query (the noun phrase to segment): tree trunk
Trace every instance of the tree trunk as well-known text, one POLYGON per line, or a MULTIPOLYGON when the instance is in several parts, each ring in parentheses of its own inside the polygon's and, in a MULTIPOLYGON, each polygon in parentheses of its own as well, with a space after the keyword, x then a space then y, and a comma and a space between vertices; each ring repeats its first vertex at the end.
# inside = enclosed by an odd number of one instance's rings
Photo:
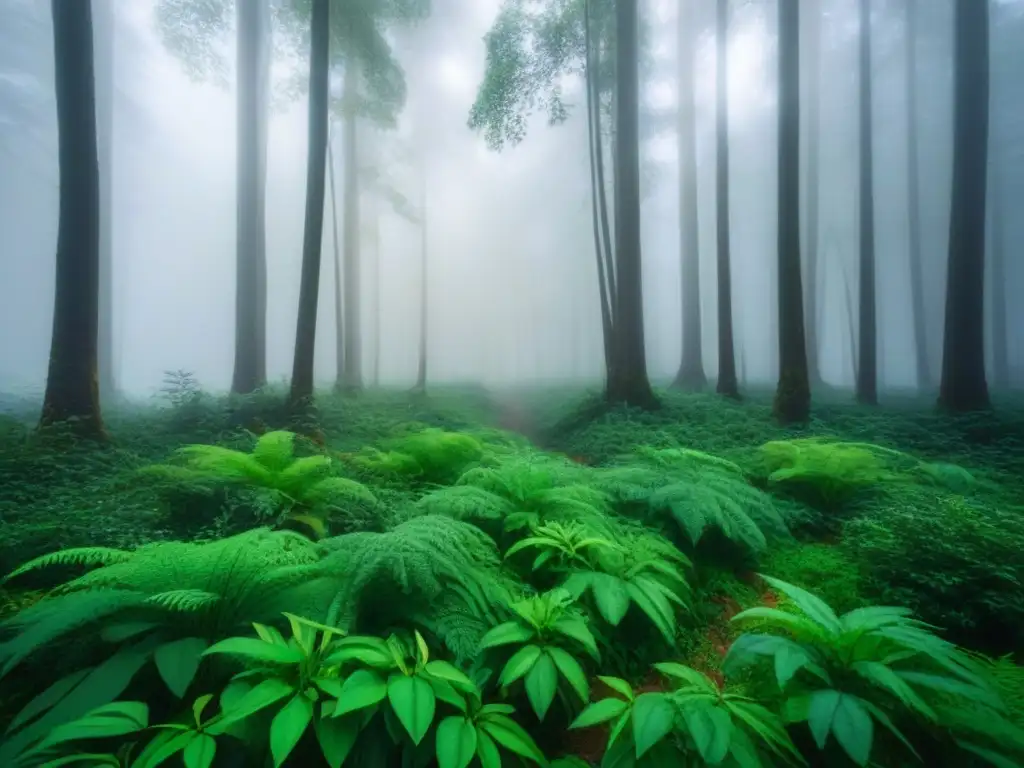
POLYGON ((678 95, 679 105, 678 131, 679 171, 679 222, 681 261, 682 348, 680 366, 672 386, 685 390, 698 391, 706 387, 707 381, 703 366, 700 288, 700 265, 697 184, 695 87, 694 65, 696 33, 693 0, 680 0, 678 29, 679 83, 678 95))
POLYGON ((382 316, 382 282, 381 277, 382 255, 380 225, 380 215, 376 204, 373 205, 371 220, 372 241, 374 256, 374 275, 373 293, 374 301, 373 348, 374 352, 372 374, 372 380, 374 387, 380 388, 381 380, 382 334, 381 330, 382 316))
POLYGON ((716 181, 717 211, 717 260, 719 373, 716 390, 720 394, 734 398, 739 396, 736 374, 732 310, 730 234, 728 79, 728 0, 718 0, 716 47, 717 60, 716 109, 716 181))
POLYGON ((873 179, 873 127, 870 0, 859 0, 860 29, 859 50, 859 126, 860 137, 859 180, 860 246, 858 296, 858 361, 855 392, 857 401, 862 404, 874 405, 878 403, 877 366, 877 337, 873 179))
POLYGON ((40 426, 70 421, 82 436, 99 437, 104 436, 98 389, 99 240, 100 188, 97 140, 91 3, 51 0, 53 29, 60 182, 54 313, 48 374, 40 426))
POLYGON ((617 271, 616 306, 614 310, 617 375, 609 377, 606 396, 609 403, 622 403, 646 409, 658 408, 659 403, 652 390, 647 375, 644 330, 640 216, 639 83, 639 17, 638 0, 620 0, 616 4, 617 56, 617 80, 615 158, 615 259, 617 271))
POLYGON ((1005 187, 1000 185, 1001 175, 997 170, 992 187, 992 253, 991 277, 993 293, 991 299, 992 372, 994 388, 998 391, 1004 391, 1010 388, 1009 333, 1008 328, 1008 299, 1006 262, 1010 247, 1004 213, 1005 187))
POLYGON ((984 277, 989 108, 989 3, 975 0, 957 0, 955 22, 955 90, 953 174, 942 369, 938 405, 952 411, 968 411, 988 408, 990 404, 986 377, 984 347, 984 277))
POLYGON ((344 83, 345 125, 343 133, 344 199, 344 264, 345 300, 344 304, 345 342, 344 389, 352 394, 363 389, 362 363, 361 270, 361 214, 360 204, 358 118, 356 103, 359 95, 360 75, 355 59, 347 60, 344 83))
POLYGON ((429 276, 427 212, 427 194, 426 171, 424 166, 421 173, 421 285, 420 310, 420 331, 417 376, 414 389, 419 392, 425 392, 427 381, 429 285, 428 284, 429 276))
POLYGON ((800 248, 799 146, 800 106, 799 0, 778 0, 779 18, 778 205, 778 278, 779 378, 774 403, 774 415, 783 424, 808 421, 810 409, 810 395, 804 327, 800 248))
POLYGON ((329 24, 330 0, 312 0, 306 199, 302 265, 296 338, 290 396, 292 406, 299 406, 312 401, 314 387, 314 361, 323 228, 328 124, 329 74, 329 24))
POLYGON ((332 243, 333 249, 334 279, 333 283, 334 295, 335 343, 336 361, 334 390, 339 393, 343 388, 345 364, 344 306, 343 291, 343 263, 339 238, 336 186, 336 172, 333 148, 334 139, 333 122, 329 122, 329 132, 327 146, 327 168, 331 202, 332 243))
POLYGON ((237 3, 238 24, 237 39, 237 79, 236 242, 235 353, 232 393, 249 394, 266 384, 266 311, 267 299, 266 234, 266 179, 268 135, 267 122, 270 58, 268 39, 270 26, 269 13, 265 0, 237 3))
POLYGON ((114 58, 115 30, 114 10, 111 0, 93 0, 97 143, 100 185, 99 220, 99 308, 98 331, 98 382, 101 404, 108 405, 115 400, 117 392, 115 367, 113 319, 114 307, 112 207, 113 171, 114 58))
POLYGON ((909 231, 908 236, 912 318, 914 334, 916 375, 918 389, 929 389, 934 385, 929 360, 928 336, 924 294, 920 210, 920 183, 918 149, 917 50, 917 0, 907 0, 905 96, 907 113, 907 170, 909 231))
POLYGON ((807 28, 808 65, 806 69, 807 77, 807 174, 806 207, 807 218, 805 263, 807 279, 804 288, 805 328, 809 378, 813 385, 821 384, 822 378, 820 366, 818 293, 819 289, 820 173, 820 151, 821 135, 820 112, 821 73, 821 35, 822 11, 816 6, 808 9, 807 28))

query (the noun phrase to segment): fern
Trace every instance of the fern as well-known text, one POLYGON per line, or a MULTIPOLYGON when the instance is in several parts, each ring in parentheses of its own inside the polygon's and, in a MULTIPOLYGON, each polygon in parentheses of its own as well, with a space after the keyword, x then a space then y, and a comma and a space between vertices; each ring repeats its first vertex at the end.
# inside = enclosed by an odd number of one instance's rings
POLYGON ((452 483, 471 466, 477 464, 484 456, 484 448, 480 441, 467 434, 430 428, 415 433, 395 438, 385 442, 383 451, 375 448, 367 449, 353 458, 354 463, 364 471, 388 481, 429 485, 446 485, 452 483))
POLYGON ((104 547, 84 547, 64 550, 40 556, 20 566, 0 580, 0 584, 32 571, 52 566, 99 566, 125 562, 132 557, 132 553, 127 551, 104 547))

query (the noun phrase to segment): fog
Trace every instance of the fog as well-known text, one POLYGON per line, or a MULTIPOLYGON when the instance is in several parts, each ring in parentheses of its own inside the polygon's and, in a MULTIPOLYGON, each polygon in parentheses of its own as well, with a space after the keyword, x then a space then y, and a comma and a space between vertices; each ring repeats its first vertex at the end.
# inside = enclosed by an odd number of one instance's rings
MULTIPOLYGON (((522 144, 494 153, 466 123, 486 66, 483 38, 498 12, 499 0, 435 0, 434 16, 416 28, 395 30, 392 39, 406 75, 408 98, 394 132, 366 126, 380 152, 382 170, 417 211, 426 186, 428 275, 421 275, 420 227, 380 202, 379 247, 373 248, 372 204, 363 204, 362 316, 364 375, 371 382, 378 336, 381 385, 408 386, 416 379, 421 280, 428 280, 430 381, 505 384, 557 380, 598 383, 604 368, 591 216, 587 132, 582 106, 560 127, 535 113, 522 144)), ((165 369, 191 370, 206 389, 226 390, 231 382, 234 337, 236 118, 232 35, 221 42, 228 82, 196 82, 160 38, 153 0, 112 0, 114 60, 112 190, 113 351, 118 389, 141 397, 158 390, 165 369)), ((45 384, 53 308, 59 184, 50 4, 41 0, 0 0, 0 392, 39 393, 45 384)), ((734 2, 730 36, 731 204, 733 296, 738 368, 745 381, 771 381, 776 375, 776 14, 773 0, 734 2)), ((858 239, 857 8, 855 0, 830 0, 822 31, 820 340, 822 377, 834 385, 852 382, 844 271, 855 292, 858 239)), ((874 149, 880 384, 889 388, 915 386, 909 293, 903 2, 874 0, 874 149)), ((952 0, 921 2, 918 76, 923 240, 930 352, 934 367, 940 354, 952 167, 952 0)), ((268 378, 276 383, 290 375, 295 334, 305 205, 307 104, 301 96, 274 110, 270 119, 267 188, 268 378)), ((675 129, 670 124, 645 142, 642 223, 648 368, 655 382, 672 377, 679 366, 681 334, 678 178, 675 129)), ((1004 203, 1010 296, 1024 288, 1024 219, 1016 215, 1024 196, 1024 1, 1001 0, 993 6, 990 186, 1004 203)), ((716 371, 714 168, 714 3, 699 8, 698 169, 704 362, 710 376, 716 371)), ((644 85, 644 102, 653 109, 673 110, 676 98, 676 1, 650 0, 642 8, 651 31, 652 71, 644 85)), ((343 204, 327 196, 316 354, 316 379, 326 385, 335 377, 334 271, 331 205, 340 218, 343 204)), ((1024 375, 1024 306, 1009 302, 1010 361, 1018 382, 1024 375)), ((273 64, 277 82, 309 65, 279 57, 273 64)), ((567 79, 567 98, 583 104, 582 83, 567 79)))

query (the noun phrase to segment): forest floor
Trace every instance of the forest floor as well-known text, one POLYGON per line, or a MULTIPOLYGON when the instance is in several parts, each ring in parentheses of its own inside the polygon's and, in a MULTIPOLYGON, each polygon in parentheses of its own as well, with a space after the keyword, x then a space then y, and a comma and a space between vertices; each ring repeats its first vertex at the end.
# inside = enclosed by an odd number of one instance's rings
MULTIPOLYGON (((778 496, 798 521, 792 541, 772 549, 755 569, 811 589, 842 613, 870 602, 908 605, 968 648, 997 657, 1024 649, 1024 418, 1024 403, 999 403, 993 412, 955 417, 936 412, 931 403, 905 397, 873 409, 855 406, 836 394, 815 405, 812 423, 802 428, 780 429, 770 417, 770 393, 755 394, 738 403, 707 394, 663 393, 663 408, 653 414, 618 408, 591 419, 577 418, 583 394, 576 389, 499 392, 453 388, 415 397, 403 392, 368 392, 356 397, 326 396, 319 401, 314 432, 327 450, 343 455, 373 445, 411 423, 455 431, 493 428, 520 433, 538 446, 592 466, 607 465, 641 445, 658 449, 682 447, 750 466, 764 443, 810 437, 901 452, 934 464, 935 471, 968 478, 965 488, 913 495, 881 494, 866 486, 832 505, 795 488, 778 496)), ((188 395, 167 406, 126 406, 107 413, 108 442, 82 442, 59 432, 37 433, 27 410, 0 417, 0 575, 38 554, 75 546, 130 547, 175 536, 147 489, 131 479, 139 468, 166 460, 175 449, 190 443, 251 446, 252 433, 289 426, 277 399, 270 395, 241 407, 216 398, 188 395)), ((701 626, 684 647, 685 662, 720 681, 719 665, 736 633, 728 619, 747 606, 776 604, 777 597, 754 577, 752 566, 736 575, 710 567, 703 572, 701 626)), ((0 588, 0 618, 37 598, 32 581, 17 591, 0 588)), ((1024 712, 1024 674, 1007 672, 1006 684, 1019 718, 1024 712)), ((593 733, 576 745, 577 754, 594 755, 593 733)), ((857 474, 858 466, 843 466, 837 471, 857 474)))

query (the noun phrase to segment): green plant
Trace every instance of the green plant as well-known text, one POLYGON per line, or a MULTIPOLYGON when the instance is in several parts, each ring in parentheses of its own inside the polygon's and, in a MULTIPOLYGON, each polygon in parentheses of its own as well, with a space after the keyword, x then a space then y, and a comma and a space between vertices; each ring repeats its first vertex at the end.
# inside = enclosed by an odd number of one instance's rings
POLYGON ((566 646, 574 651, 580 647, 595 660, 601 659, 596 642, 582 616, 572 608, 573 599, 566 590, 556 589, 538 596, 512 603, 511 607, 517 617, 491 629, 480 641, 480 651, 511 646, 518 647, 502 668, 498 682, 504 689, 523 679, 528 701, 540 721, 544 719, 557 694, 565 695, 562 680, 583 703, 589 699, 589 685, 582 665, 566 646))
MULTIPOLYGON (((868 765, 875 742, 875 723, 883 727, 913 753, 918 752, 897 724, 915 718, 937 727, 954 725, 952 709, 933 700, 936 694, 953 695, 959 705, 981 706, 986 713, 982 722, 999 733, 1006 748, 1024 742, 1003 716, 1004 704, 988 683, 978 664, 955 646, 932 633, 929 626, 912 618, 908 609, 879 606, 859 608, 838 617, 828 605, 808 591, 765 575, 763 580, 790 599, 794 611, 765 607, 753 607, 733 617, 732 622, 758 621, 760 633, 743 633, 731 646, 722 668, 727 675, 745 666, 767 659, 772 660, 777 683, 784 696, 784 716, 791 723, 807 723, 817 748, 824 750, 831 735, 854 764, 868 765)), ((966 751, 977 752, 1000 747, 985 742, 987 734, 958 721, 961 731, 955 742, 966 751)))
POLYGON ((428 486, 447 485, 452 483, 469 468, 481 461, 484 456, 484 448, 481 442, 471 435, 431 428, 385 441, 382 449, 368 448, 352 457, 352 461, 361 470, 386 482, 414 483, 428 486))
POLYGON ((762 570, 783 581, 807 588, 812 586, 822 599, 840 613, 864 606, 867 602, 859 564, 845 547, 821 543, 793 542, 769 550, 761 561, 762 570))
POLYGON ((803 761, 776 715, 750 698, 723 690, 702 673, 678 663, 659 663, 654 667, 676 685, 666 691, 636 694, 626 681, 612 677, 598 678, 619 695, 590 704, 570 726, 574 730, 612 722, 603 766, 703 766, 732 765, 753 767, 803 761), (763 761, 770 754, 772 763, 763 761))

